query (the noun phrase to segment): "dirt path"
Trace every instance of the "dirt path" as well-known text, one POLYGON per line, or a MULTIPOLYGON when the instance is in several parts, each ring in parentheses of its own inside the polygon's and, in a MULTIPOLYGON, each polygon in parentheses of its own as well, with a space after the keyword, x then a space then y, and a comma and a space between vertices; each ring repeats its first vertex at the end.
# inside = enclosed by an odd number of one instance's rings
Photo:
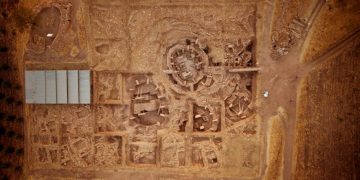
MULTIPOLYGON (((283 175, 284 173, 284 179, 292 179, 292 169, 294 162, 292 162, 294 143, 295 145, 295 134, 296 120, 297 94, 299 90, 299 86, 302 78, 304 78, 309 71, 313 68, 313 65, 302 64, 300 57, 304 42, 307 34, 306 33, 304 38, 299 40, 286 56, 284 56, 277 60, 274 60, 265 56, 261 62, 261 71, 259 75, 260 92, 269 91, 269 97, 265 99, 262 95, 260 95, 262 107, 259 111, 259 113, 265 121, 269 121, 270 117, 276 115, 276 111, 279 106, 283 107, 288 115, 288 120, 285 124, 285 136, 284 163, 283 175)), ((307 30, 311 29, 313 23, 325 1, 319 0, 312 12, 309 20, 307 30)), ((271 46, 270 42, 263 43, 268 47, 271 46)), ((268 32, 264 35, 270 37, 268 32)), ((266 54, 270 52, 264 52, 266 54)))

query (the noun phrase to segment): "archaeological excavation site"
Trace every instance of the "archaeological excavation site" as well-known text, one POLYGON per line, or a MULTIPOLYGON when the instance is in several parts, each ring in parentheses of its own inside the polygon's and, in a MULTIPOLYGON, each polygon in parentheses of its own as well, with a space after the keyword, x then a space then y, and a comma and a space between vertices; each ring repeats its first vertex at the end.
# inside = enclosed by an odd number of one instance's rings
POLYGON ((195 180, 356 180, 360 177, 360 1, 356 0, 0 0, 0 180, 195 180))

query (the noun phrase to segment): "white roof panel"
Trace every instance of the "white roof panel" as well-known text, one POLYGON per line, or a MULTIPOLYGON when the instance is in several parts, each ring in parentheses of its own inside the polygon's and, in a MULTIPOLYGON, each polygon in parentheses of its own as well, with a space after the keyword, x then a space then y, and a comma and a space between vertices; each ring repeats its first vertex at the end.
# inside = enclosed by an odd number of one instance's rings
POLYGON ((33 71, 25 71, 25 91, 26 103, 34 103, 35 101, 35 77, 33 71))
POLYGON ((45 104, 45 91, 46 93, 45 86, 45 71, 33 71, 34 75, 32 77, 36 79, 33 79, 35 87, 34 102, 36 104, 45 104))
POLYGON ((45 81, 46 91, 46 104, 56 104, 57 100, 56 102, 56 72, 54 71, 47 71, 45 72, 46 77, 45 81))
POLYGON ((69 70, 67 73, 68 78, 67 83, 68 81, 68 103, 71 104, 78 104, 79 102, 79 75, 78 70, 69 70))
POLYGON ((25 87, 26 103, 33 104, 91 104, 91 77, 90 70, 47 70, 45 71, 25 71, 25 87))
POLYGON ((80 104, 90 104, 90 71, 88 70, 80 70, 79 73, 79 88, 80 104))
POLYGON ((67 96, 67 71, 65 70, 57 70, 56 73, 56 82, 57 100, 57 104, 67 104, 68 97, 67 96))

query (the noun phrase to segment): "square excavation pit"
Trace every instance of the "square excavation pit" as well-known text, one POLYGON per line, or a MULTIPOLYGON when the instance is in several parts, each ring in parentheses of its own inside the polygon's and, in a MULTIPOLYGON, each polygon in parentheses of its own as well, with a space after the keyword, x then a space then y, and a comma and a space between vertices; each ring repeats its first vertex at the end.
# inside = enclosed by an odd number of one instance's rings
POLYGON ((92 108, 94 108, 95 114, 95 121, 96 125, 95 130, 97 133, 106 132, 113 132, 126 131, 126 124, 129 118, 129 106, 127 105, 96 105, 92 108))
POLYGON ((149 127, 137 126, 133 135, 132 135, 128 138, 127 153, 127 164, 131 166, 142 165, 150 165, 155 166, 157 162, 158 157, 157 153, 158 149, 156 130, 154 127, 149 127))
POLYGON ((122 104, 123 100, 123 79, 122 74, 117 72, 104 71, 94 72, 94 99, 95 103, 100 104, 122 104))
POLYGON ((168 134, 167 136, 161 137, 160 146, 160 160, 161 166, 166 167, 176 167, 185 166, 185 160, 186 156, 185 154, 186 150, 185 147, 186 140, 184 136, 182 135, 177 134, 173 133, 174 134, 168 134))
POLYGON ((193 132, 217 132, 221 131, 221 106, 219 105, 208 103, 200 105, 195 103, 193 106, 193 132))
POLYGON ((94 139, 95 153, 94 151, 95 157, 95 165, 98 166, 102 166, 106 167, 111 166, 118 166, 122 165, 122 158, 123 148, 122 150, 123 144, 122 146, 123 141, 121 136, 113 136, 105 135, 103 136, 95 136, 94 139))
POLYGON ((60 165, 64 167, 88 167, 93 165, 94 163, 94 155, 93 142, 91 136, 87 136, 83 135, 85 136, 67 136, 61 137, 60 146, 60 165))
POLYGON ((58 146, 33 146, 31 150, 32 157, 31 161, 34 166, 50 166, 57 165, 59 162, 59 153, 58 146))
POLYGON ((191 161, 192 165, 196 167, 209 168, 220 168, 222 159, 222 141, 221 137, 216 137, 196 136, 191 138, 191 161))
MULTIPOLYGON (((255 83, 257 76, 255 24, 256 3, 241 3, 227 4, 222 1, 197 3, 191 5, 178 1, 171 3, 164 1, 114 1, 108 4, 103 1, 84 1, 79 4, 83 16, 77 18, 85 18, 77 23, 85 23, 89 51, 86 55, 92 74, 92 103, 88 105, 27 105, 27 111, 29 122, 30 141, 29 146, 34 150, 29 154, 35 158, 31 162, 36 172, 45 174, 48 168, 55 172, 72 171, 86 174, 96 171, 94 178, 101 178, 99 174, 106 172, 111 177, 125 177, 161 179, 172 177, 176 179, 206 178, 235 178, 239 174, 245 178, 257 178, 260 172, 260 149, 262 139, 260 121, 248 122, 257 112, 254 106, 256 89, 255 83), (232 152, 242 153, 236 164, 231 161, 238 155, 232 152), (250 137, 251 144, 243 147, 250 137), (251 161, 252 166, 243 166, 251 161), (232 173, 228 173, 230 164, 232 173), (254 154, 259 156, 253 160, 254 154), (149 171, 157 173, 149 175, 149 171)), ((65 34, 53 33, 54 40, 64 38, 65 34)), ((60 59, 58 63, 69 63, 60 59)), ((57 11, 50 10, 55 16, 57 11)), ((49 7, 57 6, 49 3, 49 7)), ((64 20, 60 15, 60 23, 64 20)))

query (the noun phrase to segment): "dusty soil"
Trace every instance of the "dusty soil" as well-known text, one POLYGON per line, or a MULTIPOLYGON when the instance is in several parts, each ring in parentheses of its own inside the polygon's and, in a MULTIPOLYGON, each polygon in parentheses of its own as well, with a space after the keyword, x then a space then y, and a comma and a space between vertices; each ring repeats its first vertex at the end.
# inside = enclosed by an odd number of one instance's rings
POLYGON ((335 44, 345 37, 351 32, 355 32, 359 30, 360 24, 360 11, 359 13, 360 6, 359 2, 350 0, 344 1, 337 1, 333 0, 324 5, 322 10, 314 22, 314 28, 309 34, 306 41, 306 45, 303 50, 303 56, 302 61, 307 62, 311 61, 315 59, 322 54, 326 53, 329 47, 337 45, 335 44))
POLYGON ((319 179, 333 179, 335 175, 337 179, 352 179, 358 177, 358 173, 356 169, 359 165, 358 157, 359 153, 359 134, 358 129, 360 125, 358 120, 359 116, 359 66, 359 36, 356 41, 347 41, 342 50, 329 57, 315 70, 311 71, 307 77, 303 80, 299 101, 297 123, 297 134, 296 138, 297 146, 297 150, 294 154, 297 163, 294 173, 295 179, 315 179, 315 177, 322 177, 319 179))
POLYGON ((90 69, 92 73, 92 103, 88 105, 26 105, 26 176, 36 179, 58 178, 87 179, 154 179, 158 180, 185 179, 325 179, 353 179, 359 176, 355 172, 359 162, 356 158, 358 127, 356 109, 358 101, 358 43, 349 43, 359 39, 359 3, 347 1, 293 1, 273 0, 242 1, 238 0, 194 1, 141 0, 137 1, 120 0, 116 1, 97 0, 23 1, 22 6, 34 12, 34 25, 17 37, 18 52, 16 58, 26 70, 41 69, 90 69), (270 92, 268 98, 263 95, 264 91, 270 92))
POLYGON ((14 22, 12 21, 11 14, 16 7, 17 1, 7 2, 2 0, 0 3, 1 10, 0 19, 0 179, 19 179, 23 178, 24 162, 24 108, 22 86, 22 80, 21 76, 23 63, 16 60, 18 55, 16 54, 17 46, 16 38, 18 33, 14 27, 14 22))

